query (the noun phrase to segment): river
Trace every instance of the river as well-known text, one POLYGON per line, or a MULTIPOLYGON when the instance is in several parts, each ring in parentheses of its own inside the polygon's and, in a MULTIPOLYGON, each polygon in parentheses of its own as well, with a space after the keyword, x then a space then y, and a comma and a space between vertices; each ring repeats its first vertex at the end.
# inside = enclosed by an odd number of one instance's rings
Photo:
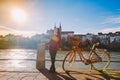
MULTIPOLYGON (((31 49, 1 49, 0 52, 0 68, 11 68, 9 67, 17 68, 15 67, 20 68, 36 68, 36 64, 37 50, 31 49)), ((120 52, 110 52, 111 58, 111 63, 109 67, 109 69, 113 69, 120 70, 120 52)), ((64 51, 60 51, 62 52, 58 52, 56 58, 58 60, 63 60, 65 56, 66 52, 64 51)), ((79 67, 85 68, 89 68, 89 66, 87 66, 81 63, 77 63, 76 66, 79 67)), ((57 68, 61 68, 62 62, 60 61, 56 61, 56 66, 57 68)), ((50 57, 48 52, 46 49, 45 59, 50 60, 50 57)), ((45 64, 46 64, 46 68, 49 68, 51 64, 50 65, 50 61, 46 61, 45 64)))

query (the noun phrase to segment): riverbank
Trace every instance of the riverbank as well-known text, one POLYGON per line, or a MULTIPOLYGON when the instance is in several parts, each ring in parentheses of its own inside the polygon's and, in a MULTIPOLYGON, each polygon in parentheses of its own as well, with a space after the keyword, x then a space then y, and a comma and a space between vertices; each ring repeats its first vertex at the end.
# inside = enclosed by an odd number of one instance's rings
MULTIPOLYGON (((29 49, 9 49, 5 50, 0 50, 0 67, 28 67, 35 68, 36 66, 36 60, 37 54, 37 50, 29 49)), ((119 68, 120 64, 119 65, 120 61, 120 53, 118 52, 110 52, 111 59, 111 63, 110 64, 109 69, 113 69, 120 70, 120 66, 119 68)), ((62 67, 62 63, 64 58, 66 55, 67 51, 58 51, 57 55, 56 56, 56 68, 60 68, 62 67)), ((49 68, 51 64, 50 63, 50 57, 49 52, 47 49, 45 52, 45 60, 46 68, 50 69, 49 68)), ((88 65, 84 65, 83 63, 77 62, 76 61, 75 67, 77 68, 81 68, 79 69, 84 68, 88 69, 91 67, 88 65)), ((87 59, 87 54, 84 54, 86 57, 87 59)), ((79 60, 79 55, 78 58, 79 60)))

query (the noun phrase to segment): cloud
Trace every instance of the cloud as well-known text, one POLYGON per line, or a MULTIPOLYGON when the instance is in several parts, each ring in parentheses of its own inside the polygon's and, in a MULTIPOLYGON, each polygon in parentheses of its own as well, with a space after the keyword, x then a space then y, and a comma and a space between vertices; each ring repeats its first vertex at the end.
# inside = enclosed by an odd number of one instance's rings
POLYGON ((106 28, 99 31, 97 32, 107 33, 111 32, 116 33, 114 32, 120 31, 120 27, 116 27, 118 28, 106 28))
POLYGON ((4 26, 0 26, 0 31, 6 30, 7 31, 15 31, 17 30, 4 26))
POLYGON ((120 31, 120 16, 116 15, 112 15, 114 16, 107 16, 104 21, 104 22, 100 25, 103 26, 101 30, 100 30, 97 32, 107 33, 111 32, 116 33, 114 32, 120 31))
POLYGON ((110 16, 108 17, 107 17, 103 23, 104 24, 110 23, 111 24, 116 24, 120 23, 120 16, 110 16))
POLYGON ((6 35, 10 33, 16 35, 21 35, 25 37, 30 37, 36 34, 39 34, 39 32, 33 31, 25 31, 17 30, 10 28, 9 28, 5 26, 0 26, 0 35, 6 35))

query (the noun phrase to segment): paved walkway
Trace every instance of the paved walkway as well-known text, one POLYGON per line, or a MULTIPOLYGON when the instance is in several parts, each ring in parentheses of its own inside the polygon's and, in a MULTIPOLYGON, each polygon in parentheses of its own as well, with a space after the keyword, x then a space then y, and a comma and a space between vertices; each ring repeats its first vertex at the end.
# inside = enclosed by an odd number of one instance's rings
POLYGON ((8 68, 10 69, 6 68, 8 69, 4 68, 0 68, 0 80, 120 80, 120 70, 108 70, 107 73, 105 71, 104 73, 100 71, 90 70, 92 71, 88 70, 82 70, 84 69, 78 70, 74 70, 65 72, 61 69, 57 69, 57 72, 55 73, 50 73, 47 69, 43 69, 39 70, 32 68, 8 68))

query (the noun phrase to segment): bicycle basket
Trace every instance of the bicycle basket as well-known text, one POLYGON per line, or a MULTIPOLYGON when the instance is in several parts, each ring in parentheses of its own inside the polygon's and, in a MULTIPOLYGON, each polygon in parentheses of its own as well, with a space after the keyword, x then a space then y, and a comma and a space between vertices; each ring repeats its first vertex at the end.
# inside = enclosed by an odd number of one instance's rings
POLYGON ((81 41, 80 45, 79 43, 79 48, 83 51, 90 51, 91 47, 91 43, 90 40, 83 40, 85 41, 81 41))
POLYGON ((73 46, 79 46, 79 45, 81 41, 81 40, 75 37, 70 37, 69 39, 69 43, 73 46))

